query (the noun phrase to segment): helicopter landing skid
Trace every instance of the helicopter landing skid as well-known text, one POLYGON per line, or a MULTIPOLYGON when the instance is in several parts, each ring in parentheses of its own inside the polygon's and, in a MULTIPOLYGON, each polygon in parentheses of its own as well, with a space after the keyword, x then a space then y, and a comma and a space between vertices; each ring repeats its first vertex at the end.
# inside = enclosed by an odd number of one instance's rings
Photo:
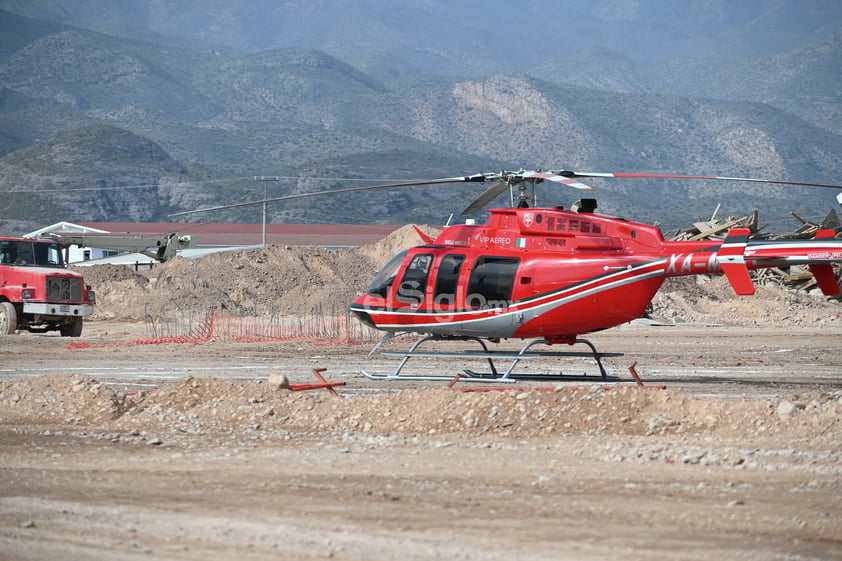
POLYGON ((520 381, 618 381, 617 377, 608 375, 601 361, 602 357, 622 356, 622 353, 599 353, 588 339, 576 339, 575 343, 588 345, 590 352, 557 351, 535 351, 529 350, 536 344, 548 344, 543 340, 535 340, 528 343, 517 352, 489 350, 484 340, 473 336, 455 337, 445 337, 429 335, 418 340, 405 352, 383 351, 382 355, 403 357, 392 374, 376 374, 365 371, 360 372, 371 380, 405 380, 452 381, 454 376, 440 375, 423 375, 401 374, 402 370, 409 360, 414 357, 429 358, 467 358, 487 360, 491 372, 481 373, 466 369, 460 379, 479 382, 512 383, 520 381), (521 360, 530 360, 543 357, 582 357, 595 359, 601 375, 537 374, 518 374, 513 371, 521 360), (427 341, 455 340, 476 341, 482 346, 482 351, 442 352, 419 352, 417 348, 427 341), (512 361, 507 370, 501 374, 495 364, 494 360, 508 360, 512 361))

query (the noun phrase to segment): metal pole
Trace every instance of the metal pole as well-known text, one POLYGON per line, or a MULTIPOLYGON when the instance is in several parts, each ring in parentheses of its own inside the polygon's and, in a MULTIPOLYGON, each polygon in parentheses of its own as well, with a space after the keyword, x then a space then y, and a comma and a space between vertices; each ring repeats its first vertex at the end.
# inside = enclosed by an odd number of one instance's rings
POLYGON ((264 201, 262 205, 263 209, 262 214, 262 247, 267 246, 267 224, 268 202, 265 200, 268 199, 268 181, 280 181, 280 177, 274 176, 255 176, 254 180, 264 182, 264 201))
MULTIPOLYGON (((262 220, 262 247, 266 248, 267 242, 267 211, 268 203, 264 201, 263 205, 262 220)), ((268 198, 268 183, 264 183, 264 200, 268 198)))

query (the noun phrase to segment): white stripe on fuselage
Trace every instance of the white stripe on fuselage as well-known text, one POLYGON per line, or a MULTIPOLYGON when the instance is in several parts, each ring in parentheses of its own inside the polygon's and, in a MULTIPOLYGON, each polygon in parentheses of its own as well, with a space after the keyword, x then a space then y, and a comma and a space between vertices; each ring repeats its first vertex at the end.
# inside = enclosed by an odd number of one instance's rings
POLYGON ((528 314, 522 321, 513 326, 512 332, 522 324, 550 310, 588 296, 644 280, 664 275, 665 271, 663 265, 667 263, 667 257, 646 263, 639 267, 645 270, 630 276, 626 276, 632 269, 627 269, 556 292, 531 298, 528 302, 520 302, 508 307, 506 312, 471 320, 471 316, 486 313, 490 310, 473 310, 461 312, 450 312, 443 310, 436 314, 386 310, 388 311, 371 311, 378 314, 406 317, 434 317, 438 314, 452 319, 442 322, 432 322, 408 324, 378 324, 378 329, 385 330, 410 329, 416 331, 434 327, 439 328, 448 324, 460 324, 458 331, 466 330, 487 321, 498 321, 502 318, 519 314, 528 314), (654 270, 644 271, 654 267, 659 267, 654 270), (589 288, 585 288, 590 284, 594 284, 589 288), (571 292, 575 294, 564 295, 571 292))

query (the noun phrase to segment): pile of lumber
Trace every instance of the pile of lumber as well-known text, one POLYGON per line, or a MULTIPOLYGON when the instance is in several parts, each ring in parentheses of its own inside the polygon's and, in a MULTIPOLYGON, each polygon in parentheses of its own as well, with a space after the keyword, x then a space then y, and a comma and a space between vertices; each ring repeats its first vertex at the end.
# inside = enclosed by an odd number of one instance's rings
MULTIPOLYGON (((732 228, 741 227, 750 229, 753 239, 808 239, 814 237, 819 230, 834 230, 838 237, 842 237, 842 226, 835 209, 831 209, 821 222, 816 223, 805 220, 793 212, 792 216, 802 224, 797 230, 783 234, 773 234, 764 231, 767 226, 758 226, 758 213, 756 209, 750 216, 718 218, 721 205, 718 205, 709 219, 695 222, 691 228, 677 232, 671 239, 677 241, 722 240, 732 228)), ((818 287, 811 272, 805 267, 784 267, 782 268, 771 268, 752 271, 752 275, 759 285, 773 284, 795 290, 809 291, 818 287)), ((836 266, 837 278, 842 279, 842 267, 836 266)))
POLYGON ((717 218, 722 205, 718 205, 708 220, 702 220, 695 222, 691 228, 677 232, 670 240, 679 241, 722 240, 732 228, 742 227, 749 228, 756 238, 765 227, 758 227, 758 211, 756 210, 749 216, 738 217, 730 216, 724 219, 717 218))

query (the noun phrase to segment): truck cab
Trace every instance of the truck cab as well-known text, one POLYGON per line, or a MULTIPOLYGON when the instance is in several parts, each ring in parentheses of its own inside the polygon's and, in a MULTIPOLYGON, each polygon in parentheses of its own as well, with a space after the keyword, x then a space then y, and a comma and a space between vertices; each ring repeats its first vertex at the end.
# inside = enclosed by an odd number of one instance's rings
POLYGON ((24 238, 0 237, 0 335, 13 334, 20 330, 35 332, 59 331, 62 336, 78 337, 82 334, 83 318, 91 315, 94 311, 95 295, 82 276, 66 269, 62 244, 49 240, 24 238))

